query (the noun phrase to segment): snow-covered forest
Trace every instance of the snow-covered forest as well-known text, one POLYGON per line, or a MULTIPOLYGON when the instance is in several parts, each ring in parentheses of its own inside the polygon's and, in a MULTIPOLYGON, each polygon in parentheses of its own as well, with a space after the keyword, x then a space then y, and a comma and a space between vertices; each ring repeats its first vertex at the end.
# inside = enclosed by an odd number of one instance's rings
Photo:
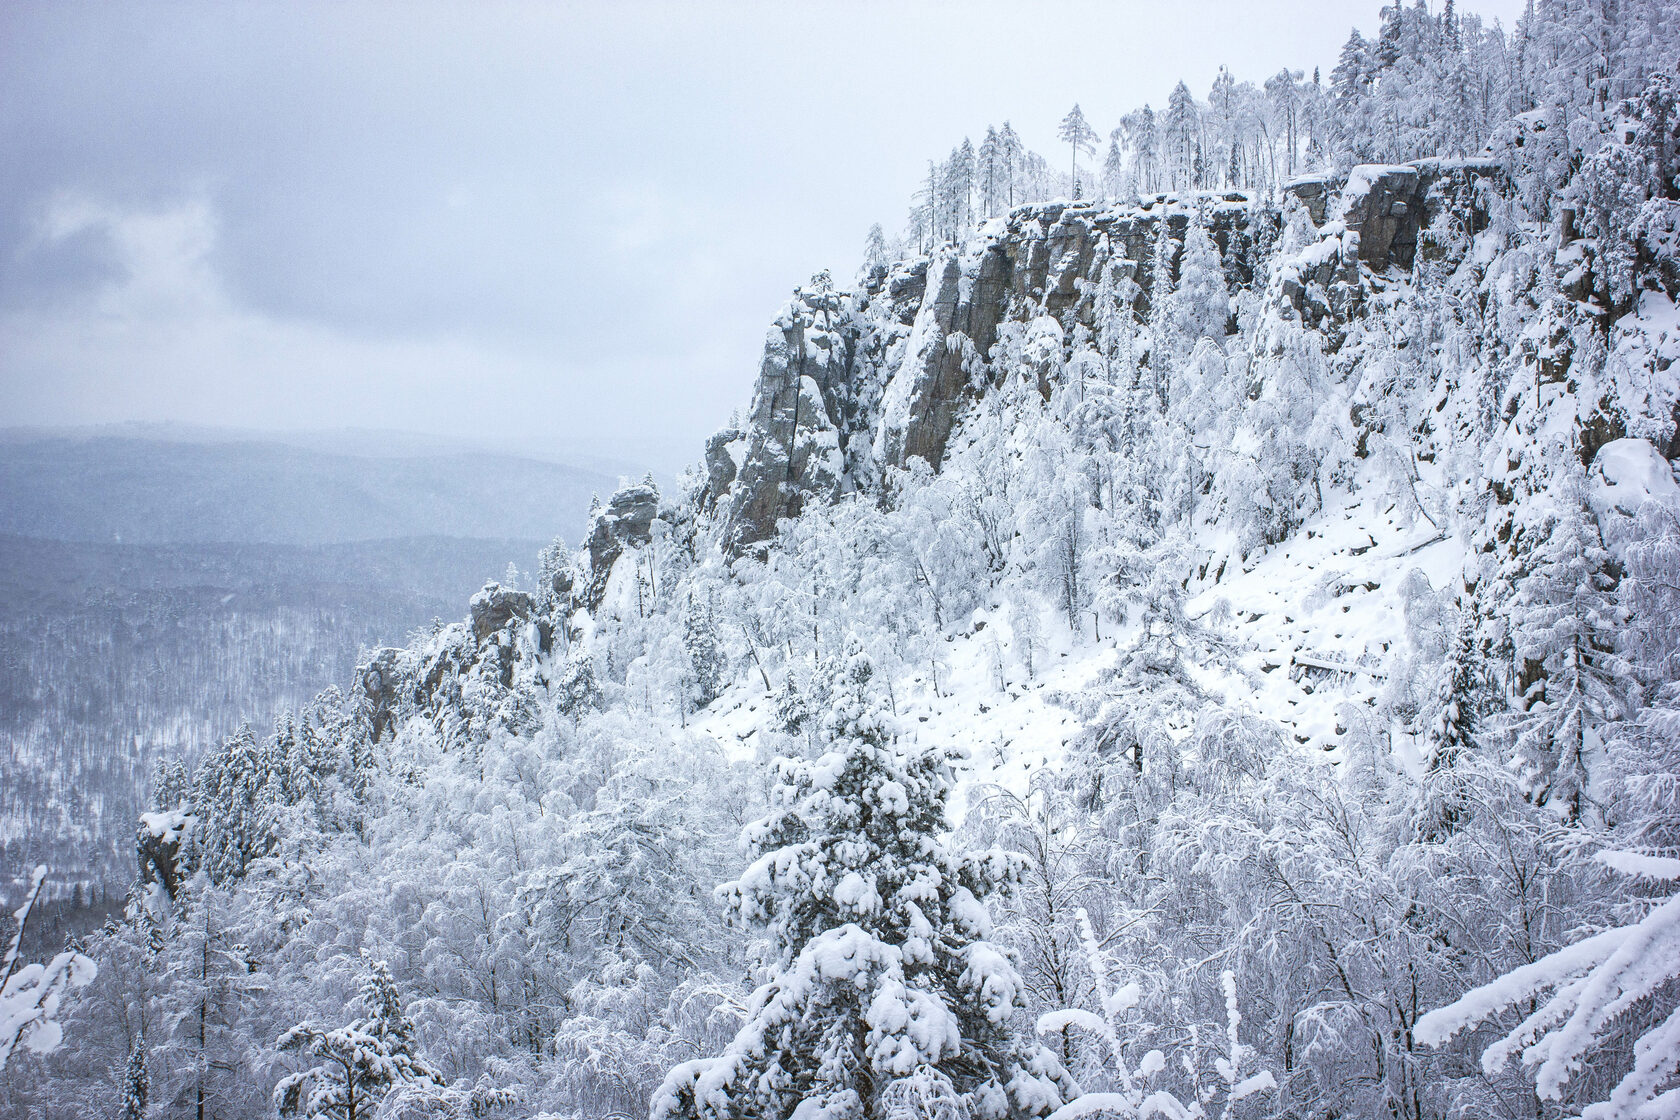
POLYGON ((1680 6, 1673 0, 1539 0, 1508 30, 1447 6, 1395 5, 1323 75, 1222 76, 1204 102, 1183 85, 1103 138, 1076 108, 1060 125, 1064 151, 1033 156, 1005 124, 933 165, 901 234, 869 233, 868 264, 850 281, 820 271, 790 297, 770 327, 751 400, 675 487, 630 484, 597 505, 583 540, 533 557, 534 590, 488 583, 457 621, 374 654, 344 683, 266 729, 233 733, 189 769, 161 764, 136 827, 136 878, 121 919, 72 945, 6 955, 0 1010, 0 1113, 21 1117, 496 1117, 831 1120, 1680 1117, 1680 6))

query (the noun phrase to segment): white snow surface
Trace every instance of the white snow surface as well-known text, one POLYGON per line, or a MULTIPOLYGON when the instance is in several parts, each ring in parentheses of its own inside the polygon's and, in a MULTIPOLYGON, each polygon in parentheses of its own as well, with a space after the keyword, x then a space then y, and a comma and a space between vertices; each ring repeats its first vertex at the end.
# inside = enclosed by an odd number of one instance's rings
MULTIPOLYGON (((1332 491, 1329 504, 1286 542, 1239 559, 1204 548, 1207 576, 1192 582, 1187 607, 1191 618, 1207 616, 1222 599, 1235 606, 1226 635, 1240 650, 1230 670, 1191 666, 1198 684, 1214 694, 1251 704, 1332 764, 1341 761, 1346 724, 1337 717, 1349 705, 1365 705, 1384 685, 1383 663, 1407 645, 1401 583, 1416 572, 1436 592, 1449 591, 1462 574, 1468 543, 1421 518, 1407 522, 1372 485, 1350 496, 1332 491)), ((1101 685, 1134 635, 1130 630, 1073 633, 1050 604, 1040 603, 1035 674, 1023 670, 1008 606, 998 602, 977 612, 968 631, 950 639, 936 688, 927 672, 913 672, 892 684, 900 725, 913 743, 963 747, 970 755, 961 778, 970 800, 993 784, 1021 793, 1037 768, 1058 766, 1084 723, 1069 705, 1078 696, 1101 685)), ((716 739, 737 758, 755 758, 773 704, 756 675, 746 674, 691 725, 716 739)), ((1422 763, 1408 732, 1394 730, 1403 763, 1415 769, 1422 763)), ((965 801, 960 791, 954 811, 960 815, 965 801)))
POLYGON ((1607 540, 1614 544, 1633 533, 1633 524, 1646 504, 1655 501, 1680 512, 1680 484, 1676 483, 1673 467, 1648 439, 1629 437, 1610 442, 1598 450, 1589 473, 1589 497, 1607 540))

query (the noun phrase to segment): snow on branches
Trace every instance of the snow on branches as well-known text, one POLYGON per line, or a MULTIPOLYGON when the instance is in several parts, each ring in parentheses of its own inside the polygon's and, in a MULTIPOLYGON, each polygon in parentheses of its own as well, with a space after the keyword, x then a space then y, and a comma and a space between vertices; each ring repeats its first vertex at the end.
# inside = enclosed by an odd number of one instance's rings
POLYGON ((58 1017, 64 996, 70 991, 90 985, 99 972, 95 962, 80 952, 69 950, 59 953, 44 965, 35 963, 19 964, 21 944, 28 920, 47 876, 47 867, 41 864, 34 869, 24 903, 13 913, 18 926, 0 963, 0 1071, 4 1070, 19 1043, 35 1053, 49 1053, 59 1047, 64 1035, 58 1017))
POLYGON ((740 878, 718 893, 740 918, 766 928, 776 952, 772 977, 753 995, 747 1021, 720 1057, 681 1064, 671 1071, 653 1106, 655 1120, 753 1115, 839 1120, 901 1113, 918 1100, 935 1114, 947 1108, 981 1118, 1040 1116, 1061 1104, 1074 1087, 1049 1052, 1015 1035, 1011 1018, 1021 1005, 1021 984, 1008 953, 990 943, 991 923, 984 899, 1018 880, 1023 861, 999 851, 954 852, 942 840, 954 752, 904 745, 871 687, 874 666, 861 652, 849 658, 824 725, 825 752, 816 759, 781 759, 770 814, 746 829, 742 841, 755 858, 740 878))
MULTIPOLYGON (((1642 1005, 1651 1024, 1635 1041, 1633 1063, 1606 1099, 1588 1104, 1580 1113, 1584 1120, 1669 1120, 1680 1115, 1680 1087, 1672 1083, 1680 1068, 1680 1007, 1674 982, 1680 975, 1680 893, 1657 902, 1638 920, 1601 931, 1476 988, 1417 1020, 1416 1035, 1423 1044, 1436 1046, 1519 1005, 1528 1012, 1517 1025, 1483 1051, 1482 1068, 1490 1078, 1515 1058, 1531 1073, 1541 1101, 1561 1101, 1572 1078, 1583 1070, 1610 1036, 1624 1027, 1627 1017, 1642 1005)), ((1625 874, 1680 884, 1680 859, 1613 850, 1599 853, 1600 862, 1625 874)))

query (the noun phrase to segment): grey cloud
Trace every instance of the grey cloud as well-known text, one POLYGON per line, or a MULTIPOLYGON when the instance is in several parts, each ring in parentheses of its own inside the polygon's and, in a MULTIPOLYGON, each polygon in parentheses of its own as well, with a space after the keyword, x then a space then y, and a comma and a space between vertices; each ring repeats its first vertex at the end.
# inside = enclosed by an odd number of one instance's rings
MULTIPOLYGON (((1379 3, 1218 1, 1187 12, 1155 4, 598 4, 0 5, 0 312, 0 404, 31 422, 108 421, 122 396, 92 389, 139 344, 134 336, 78 328, 74 308, 136 281, 98 224, 43 242, 39 220, 58 199, 83 198, 118 212, 155 215, 202 202, 215 227, 204 263, 214 283, 182 330, 202 330, 213 343, 156 353, 158 370, 191 361, 242 363, 237 338, 285 336, 299 364, 351 369, 366 356, 382 369, 424 357, 436 402, 404 412, 405 422, 477 435, 510 431, 534 440, 570 423, 666 466, 686 460, 747 391, 766 323, 791 286, 821 267, 853 268, 870 222, 896 228, 925 158, 1007 116, 1040 147, 1074 99, 1100 122, 1148 98, 1159 103, 1179 75, 1203 91, 1222 61, 1247 78, 1332 58, 1351 21, 1372 28, 1379 3), (477 383, 450 387, 440 370, 470 353, 477 383), (68 365, 57 398, 18 385, 68 365), (542 416, 505 414, 520 399, 544 401, 542 416), (233 327, 203 318, 221 303, 233 327)), ((392 381, 312 400, 263 397, 214 387, 216 369, 166 377, 147 404, 186 421, 235 423, 314 422, 386 425, 392 381)), ((1519 9, 1521 0, 1497 0, 1482 10, 1519 9)))
POLYGON ((0 307, 40 307, 74 300, 101 286, 121 282, 127 273, 107 229, 90 226, 61 237, 42 237, 26 229, 0 241, 6 248, 0 254, 0 307))

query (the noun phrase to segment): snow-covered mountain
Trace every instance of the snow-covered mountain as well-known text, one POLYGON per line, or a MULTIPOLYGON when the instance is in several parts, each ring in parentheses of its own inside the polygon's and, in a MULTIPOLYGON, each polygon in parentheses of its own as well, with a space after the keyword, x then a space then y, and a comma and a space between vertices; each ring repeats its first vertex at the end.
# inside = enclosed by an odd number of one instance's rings
MULTIPOLYGON (((13 1082, 18 1114, 75 1116, 148 1094, 167 1113, 339 1115, 348 1100, 395 1114, 820 1118, 1670 1116, 1676 1107, 1675 1004, 1680 754, 1680 310, 1680 114, 1655 39, 1615 108, 1562 102, 1549 79, 1479 156, 1329 167, 1277 191, 1183 191, 1122 200, 1031 202, 965 225, 930 252, 872 264, 849 286, 819 272, 782 307, 769 330, 750 403, 677 486, 627 485, 592 510, 580 548, 543 550, 532 588, 485 585, 459 620, 371 654, 344 689, 159 776, 138 831, 139 880, 124 919, 84 946, 100 973, 67 1007, 65 1047, 13 1082)), ((1559 4, 1526 26, 1575 27, 1559 4)), ((1559 60, 1591 92, 1595 63, 1559 60)))

